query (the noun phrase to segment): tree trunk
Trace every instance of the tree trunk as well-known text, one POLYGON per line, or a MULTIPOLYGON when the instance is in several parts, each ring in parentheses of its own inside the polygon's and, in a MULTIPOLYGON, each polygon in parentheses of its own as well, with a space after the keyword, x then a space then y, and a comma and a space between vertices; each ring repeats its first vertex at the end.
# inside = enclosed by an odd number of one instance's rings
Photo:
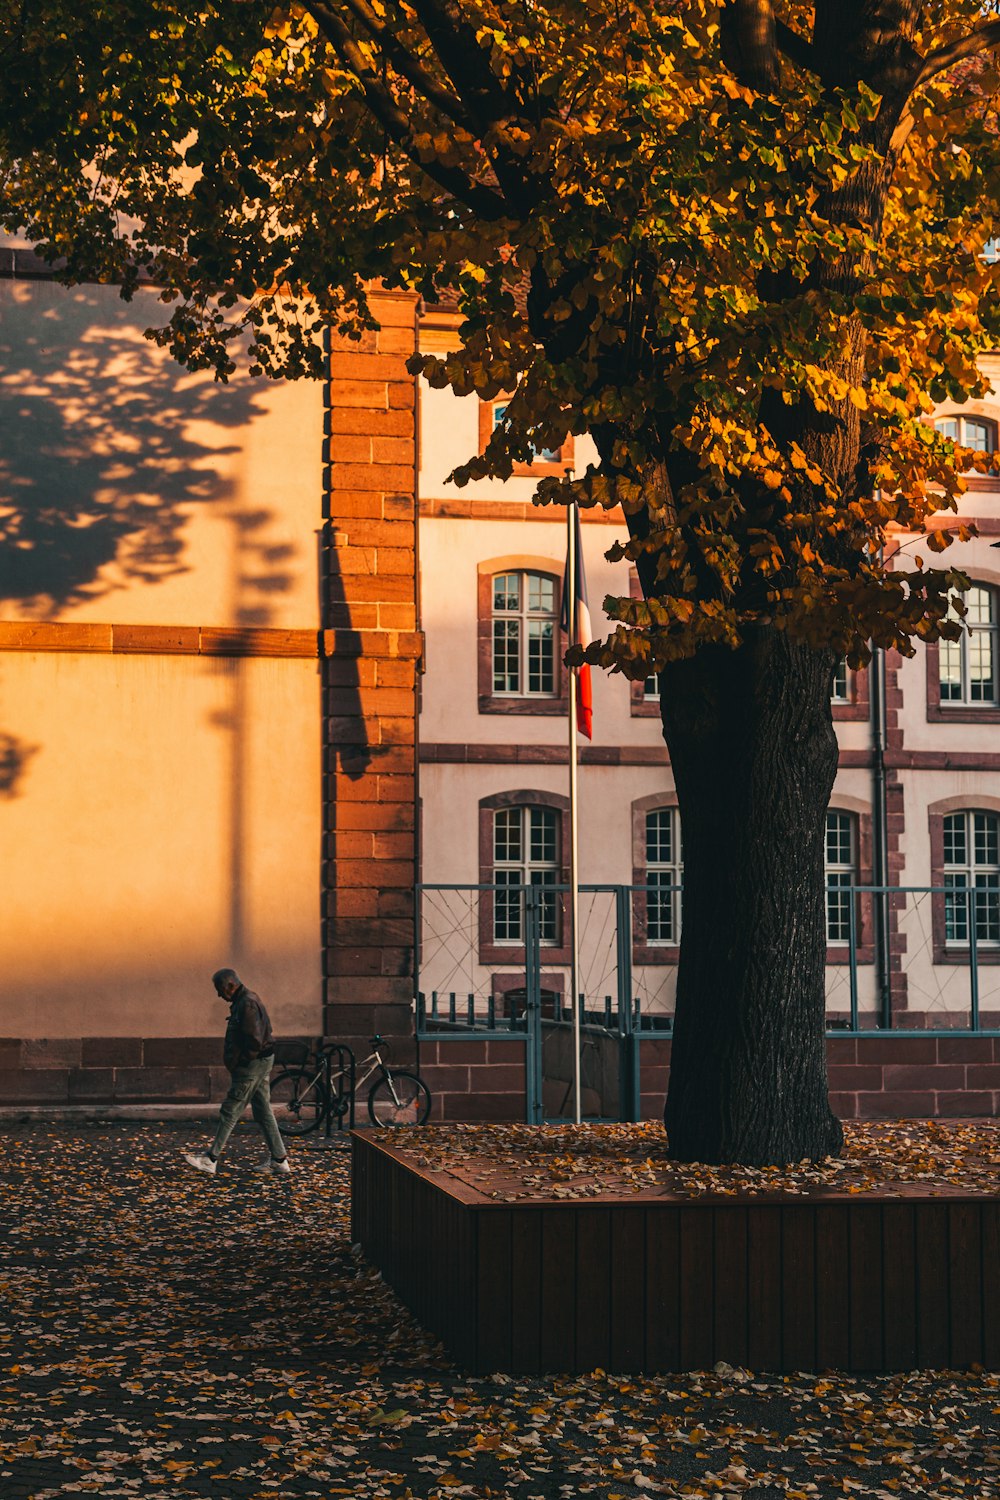
POLYGON ((671 1157, 679 1160, 768 1166, 838 1153, 844 1135, 828 1104, 825 1041, 825 958, 824 827, 839 755, 829 702, 834 654, 795 644, 773 627, 758 627, 739 649, 703 648, 694 658, 667 666, 660 681, 663 722, 678 794, 684 846, 683 920, 669 1090, 664 1114, 671 1157))

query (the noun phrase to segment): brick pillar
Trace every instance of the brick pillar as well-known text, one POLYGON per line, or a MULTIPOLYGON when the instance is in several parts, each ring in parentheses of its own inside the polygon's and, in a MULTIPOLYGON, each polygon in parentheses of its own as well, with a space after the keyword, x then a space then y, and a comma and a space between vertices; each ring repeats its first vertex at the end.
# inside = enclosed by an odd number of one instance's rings
POLYGON ((363 1041, 374 1032, 412 1037, 416 851, 416 675, 422 649, 417 624, 415 464, 415 381, 405 366, 415 347, 416 298, 374 290, 370 303, 381 328, 357 343, 333 339, 328 392, 328 508, 323 535, 325 611, 324 631, 325 815, 324 880, 325 1032, 348 1041, 363 1041))

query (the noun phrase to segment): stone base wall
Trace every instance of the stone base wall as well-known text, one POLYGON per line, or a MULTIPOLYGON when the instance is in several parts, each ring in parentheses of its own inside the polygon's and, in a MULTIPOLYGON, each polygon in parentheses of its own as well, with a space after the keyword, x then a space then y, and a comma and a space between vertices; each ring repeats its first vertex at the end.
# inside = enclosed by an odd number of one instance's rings
POLYGON ((477 1038, 465 1040, 421 1042, 419 1048, 420 1071, 432 1094, 431 1122, 488 1122, 525 1121, 525 1044, 504 1039, 477 1038))
MULTIPOLYGON (((886 1034, 828 1039, 827 1048, 831 1107, 841 1119, 951 1118, 973 1116, 1000 1117, 1000 1039, 987 1036, 934 1037, 915 1035, 886 1034)), ((642 1118, 660 1118, 669 1077, 670 1040, 649 1038, 642 1043, 641 1060, 642 1118)))
MULTIPOLYGON (((0 1105, 208 1104, 222 1099, 229 1076, 221 1061, 221 1037, 153 1038, 97 1038, 46 1040, 0 1039, 0 1105)), ((828 1047, 831 1105, 845 1119, 1000 1117, 1000 1037, 936 1037, 896 1035, 830 1038, 828 1047)), ((419 1043, 419 1068, 433 1095, 432 1120, 440 1122, 524 1121, 525 1115, 525 1048, 521 1040, 485 1037, 419 1043)), ((669 1077, 670 1040, 650 1037, 641 1042, 641 1112, 644 1119, 660 1118, 669 1077)), ((403 1067, 412 1067, 411 1044, 395 1037, 390 1044, 390 1060, 403 1067)))

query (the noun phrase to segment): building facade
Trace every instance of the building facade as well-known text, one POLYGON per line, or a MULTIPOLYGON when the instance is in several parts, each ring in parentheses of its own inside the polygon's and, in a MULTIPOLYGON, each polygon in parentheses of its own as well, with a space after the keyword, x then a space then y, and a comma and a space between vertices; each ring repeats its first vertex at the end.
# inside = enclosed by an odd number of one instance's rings
MULTIPOLYGON (((451 1004, 480 1021, 517 1015, 525 987, 522 885, 537 887, 540 987, 553 1016, 569 1001, 567 925, 562 893, 568 861, 567 685, 560 627, 565 515, 530 503, 537 473, 583 467, 594 456, 586 438, 537 459, 506 482, 448 483, 451 470, 484 444, 505 406, 428 389, 405 371, 415 346, 438 353, 454 343, 455 315, 378 293, 379 333, 331 350, 327 380, 282 387, 237 378, 229 388, 179 370, 141 336, 158 315, 152 290, 123 305, 111 288, 58 288, 27 252, 12 250, 0 281, 1 402, 0 497, 9 539, 0 568, 0 810, 5 894, 0 1016, 0 1103, 206 1101, 219 1090, 217 1009, 207 975, 230 963, 266 996, 281 1033, 363 1039, 376 1028, 412 1050, 417 992, 442 1023, 421 1042, 421 1062, 447 1118, 523 1114, 524 1049, 501 1035, 470 1037, 444 1025, 451 1004)), ((834 1099, 845 1113, 998 1113, 1000 1057, 985 1030, 1000 1029, 1000 698, 998 675, 1000 487, 972 476, 962 510, 980 535, 949 554, 973 579, 968 637, 837 676, 832 693, 842 756, 827 827, 828 1003, 834 1099)), ((681 918, 682 838, 655 685, 594 673, 594 740, 583 741, 579 777, 581 914, 581 988, 592 1013, 630 993, 646 1019, 641 1100, 651 1114, 662 1099, 681 918)), ((603 555, 625 532, 620 515, 586 512, 581 522, 594 629, 601 630, 601 599, 631 587, 626 570, 603 555)), ((996 446, 1000 398, 937 416, 970 446, 996 446)), ((901 537, 897 565, 906 567, 920 543, 901 537)))

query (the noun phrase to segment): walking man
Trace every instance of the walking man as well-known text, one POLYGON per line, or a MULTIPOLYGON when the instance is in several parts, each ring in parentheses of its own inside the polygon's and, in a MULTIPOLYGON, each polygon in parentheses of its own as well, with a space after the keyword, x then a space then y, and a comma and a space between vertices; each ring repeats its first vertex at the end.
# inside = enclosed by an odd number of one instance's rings
POLYGON ((270 1157, 257 1170, 289 1174, 290 1169, 284 1144, 271 1108, 269 1077, 274 1059, 273 1035, 268 1014, 259 996, 244 985, 234 970, 224 967, 211 976, 218 997, 227 1001, 230 1009, 224 1044, 224 1062, 231 1075, 230 1089, 222 1104, 215 1138, 207 1153, 185 1153, 185 1161, 195 1170, 211 1175, 215 1174, 219 1158, 248 1101, 255 1121, 265 1135, 270 1157))

